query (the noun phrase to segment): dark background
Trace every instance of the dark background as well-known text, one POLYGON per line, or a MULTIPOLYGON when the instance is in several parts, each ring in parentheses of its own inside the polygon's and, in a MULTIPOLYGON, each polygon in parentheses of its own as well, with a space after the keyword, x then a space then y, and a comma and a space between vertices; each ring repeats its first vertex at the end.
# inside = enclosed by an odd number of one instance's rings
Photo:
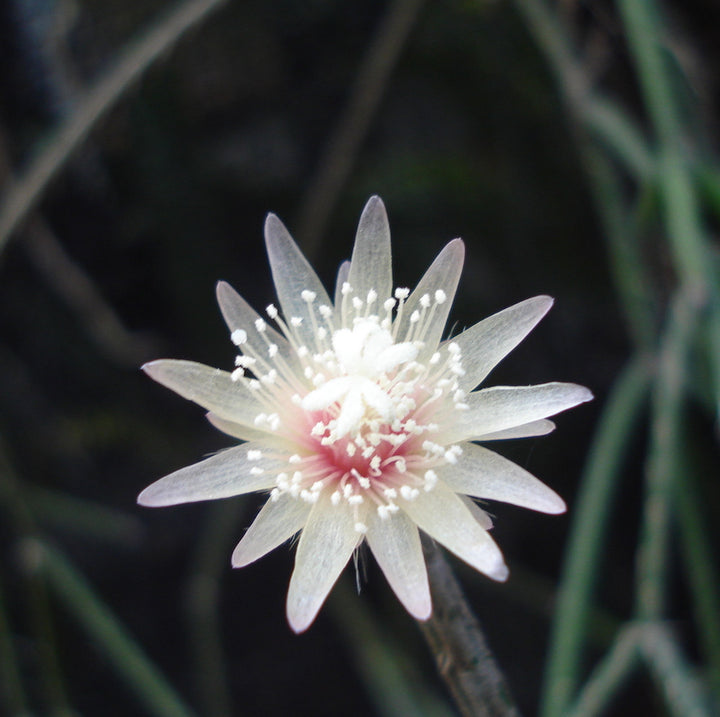
MULTIPOLYGON (((573 503, 593 428, 613 379, 630 351, 603 238, 577 147, 577 129, 520 14, 511 2, 420 3, 394 69, 381 83, 381 98, 355 151, 340 152, 349 169, 327 209, 326 226, 313 228, 308 206, 328 186, 317 183, 366 54, 394 5, 378 2, 252 1, 228 3, 193 30, 114 106, 54 181, 37 210, 0 256, 0 427, 7 478, 22 494, 29 522, 10 509, 0 521, 2 596, 20 667, 38 714, 52 713, 41 675, 46 641, 57 654, 67 702, 81 715, 147 714, 107 656, 61 600, 46 603, 52 633, 34 632, 27 535, 39 535, 66 555, 178 692, 201 714, 227 714, 213 683, 226 680, 234 715, 380 715, 383 699, 366 670, 380 660, 353 630, 369 619, 379 652, 404 661, 411 685, 446 699, 420 635, 370 559, 358 599, 351 568, 309 632, 296 638, 285 623, 284 601, 293 555, 285 547, 240 572, 230 569, 229 556, 260 503, 253 497, 153 511, 135 506, 136 493, 155 479, 231 443, 205 423, 202 410, 150 382, 138 366, 157 357, 187 358, 229 369, 235 354, 214 301, 214 282, 224 278, 259 310, 274 298, 262 240, 262 223, 268 210, 278 214, 308 253, 321 278, 331 286, 338 263, 349 256, 359 213, 370 194, 383 196, 391 220, 396 284, 412 286, 447 241, 460 235, 467 244, 467 261, 451 317, 455 331, 522 299, 544 292, 557 304, 535 331, 492 375, 490 383, 529 384, 557 379, 590 386, 597 400, 558 418, 554 435, 503 445, 502 450, 573 503), (201 636, 216 627, 221 636, 225 674, 217 674, 201 636)), ((162 4, 87 0, 77 3, 7 0, 0 11, 0 137, 5 185, 46 142, 50 129, 81 103, 84 88, 103 73, 125 42, 156 18, 162 4)), ((502 587, 453 562, 519 703, 527 715, 536 712, 553 597, 570 520, 494 504, 495 534, 512 572, 502 587)), ((642 121, 643 115, 620 24, 611 4, 563 2, 555 7, 593 65, 597 82, 642 121)), ((612 625, 629 613, 645 436, 640 433, 626 471, 603 566, 601 625, 612 625)), ((688 56, 708 149, 712 149, 718 73, 713 2, 671 6, 668 14, 688 56)), ((641 676, 618 697, 616 714, 664 714, 641 676)), ((649 234, 645 249, 661 302, 673 281, 663 242, 649 234)), ((678 586, 677 616, 682 629, 684 592, 678 586)), ((607 646, 608 633, 599 627, 596 648, 607 646)))

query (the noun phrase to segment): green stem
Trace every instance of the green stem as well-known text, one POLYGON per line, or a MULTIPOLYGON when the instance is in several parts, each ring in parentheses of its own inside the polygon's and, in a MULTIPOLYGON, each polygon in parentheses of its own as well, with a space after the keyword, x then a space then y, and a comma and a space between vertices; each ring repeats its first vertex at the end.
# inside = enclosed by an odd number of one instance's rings
POLYGON ((606 711, 609 704, 624 682, 629 679, 634 669, 639 665, 640 659, 639 643, 642 627, 631 623, 624 627, 618 635, 612 648, 594 670, 584 687, 577 700, 569 709, 565 709, 562 713, 565 717, 585 717, 600 716, 606 711))
POLYGON ((124 627, 101 600, 81 575, 61 552, 40 541, 28 541, 27 551, 35 556, 39 572, 46 578, 52 591, 65 605, 67 609, 85 630, 131 689, 144 704, 150 713, 158 717, 189 717, 193 714, 137 644, 128 634, 124 627))
POLYGON ((697 319, 693 296, 681 290, 675 298, 670 311, 669 322, 661 343, 657 381, 653 393, 650 446, 647 463, 647 480, 637 564, 636 615, 645 621, 660 618, 664 610, 668 544, 674 483, 678 467, 678 457, 682 449, 679 439, 685 374, 688 369, 689 350, 697 319))
POLYGON ((682 654, 675 639, 666 625, 650 623, 642 626, 641 650, 644 660, 648 666, 658 691, 663 697, 670 714, 674 717, 711 717, 711 713, 706 695, 702 689, 699 680, 693 675, 686 659, 682 654))
POLYGON ((647 357, 637 356, 624 370, 616 382, 606 405, 587 460, 576 505, 572 512, 573 517, 548 652, 549 660, 545 677, 541 714, 545 717, 554 717, 564 713, 577 688, 582 664, 582 654, 603 543, 609 524, 609 514, 613 496, 619 480, 622 462, 646 397, 652 372, 647 357))
POLYGON ((659 179, 665 202, 667 231, 675 256, 675 262, 684 283, 695 291, 703 299, 708 289, 708 256, 701 225, 700 212, 689 167, 684 157, 683 130, 678 107, 672 91, 672 81, 661 42, 661 33, 658 6, 651 0, 617 0, 625 28, 630 52, 634 58, 640 84, 659 145, 659 179))
POLYGON ((674 498, 677 511, 682 551, 692 593, 699 641, 708 665, 708 680, 719 706, 720 704, 720 592, 711 548, 708 542, 705 516, 700 504, 697 483, 693 478, 692 470, 681 470, 684 477, 682 484, 675 484, 674 498))
MULTIPOLYGON (((24 602, 37 655, 38 688, 47 714, 60 716, 72 713, 68 699, 59 659, 59 652, 46 584, 43 578, 26 569, 23 575, 24 602)), ((17 537, 18 543, 38 534, 38 529, 35 518, 29 507, 22 482, 15 472, 0 440, 0 504, 7 512, 10 519, 8 522, 17 537)), ((22 568, 29 567, 24 555, 21 551, 19 563, 22 568)))

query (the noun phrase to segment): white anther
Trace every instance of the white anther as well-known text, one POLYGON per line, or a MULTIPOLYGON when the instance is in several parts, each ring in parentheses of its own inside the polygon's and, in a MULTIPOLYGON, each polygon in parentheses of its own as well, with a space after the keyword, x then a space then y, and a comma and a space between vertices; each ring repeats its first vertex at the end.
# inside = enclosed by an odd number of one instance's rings
POLYGON ((266 322, 261 318, 257 318, 254 323, 256 330, 260 333, 264 333, 267 327, 266 322))
POLYGON ((231 334, 231 340, 235 345, 239 346, 247 342, 247 333, 242 329, 235 329, 231 334))
POLYGON ((368 292, 366 300, 368 306, 373 304, 377 299, 377 293, 374 289, 370 289, 368 292))
POLYGON ((241 379, 244 375, 244 369, 242 368, 236 368, 231 374, 231 381, 236 382, 241 379))
POLYGON ((319 305, 318 310, 322 318, 329 319, 332 315, 332 309, 324 304, 320 306, 319 305))
POLYGON ((271 304, 266 307, 266 311, 269 317, 274 320, 278 317, 278 311, 276 307, 272 304, 271 304))
POLYGON ((277 345, 275 344, 270 344, 268 347, 268 354, 270 358, 273 358, 277 356, 279 350, 277 345))
POLYGON ((388 312, 392 311, 396 303, 396 300, 392 298, 388 298, 383 304, 383 308, 388 312))
POLYGON ((430 491, 434 488, 437 483, 438 479, 437 474, 432 470, 426 471, 424 476, 425 480, 425 486, 424 488, 426 492, 430 491))
POLYGON ((347 282, 343 282, 341 289, 341 293, 343 296, 347 295, 352 292, 352 288, 350 284, 346 281, 347 282))
POLYGON ((424 294, 420 299, 420 303, 421 307, 426 308, 426 309, 430 307, 431 301, 430 297, 428 294, 424 294))
POLYGON ((262 451, 255 449, 251 449, 247 451, 247 456, 248 460, 253 461, 259 460, 262 456, 262 451))
POLYGON ((264 471, 263 469, 257 466, 253 466, 250 470, 251 475, 261 475, 265 472, 264 471))
POLYGON ((420 319, 420 313, 418 310, 414 310, 416 311, 413 311, 410 317, 410 323, 413 324, 417 323, 420 319))
POLYGON ((366 525, 364 523, 360 522, 356 522, 354 526, 356 532, 360 533, 361 534, 366 534, 368 529, 366 525))
POLYGON ((411 501, 419 495, 419 491, 416 489, 408 485, 403 485, 400 489, 400 493, 402 497, 406 500, 411 501))
POLYGON ((302 290, 301 293, 301 299, 305 302, 309 304, 313 302, 316 298, 316 293, 312 291, 308 290, 302 290))
POLYGON ((434 295, 436 304, 440 305, 446 302, 447 298, 446 293, 441 289, 436 290, 434 295))
POLYGON ((396 288, 394 293, 395 299, 402 300, 407 299, 411 291, 407 288, 396 288))
POLYGON ((298 327, 302 324, 303 320, 302 317, 299 317, 295 316, 290 318, 290 325, 296 328, 298 327))

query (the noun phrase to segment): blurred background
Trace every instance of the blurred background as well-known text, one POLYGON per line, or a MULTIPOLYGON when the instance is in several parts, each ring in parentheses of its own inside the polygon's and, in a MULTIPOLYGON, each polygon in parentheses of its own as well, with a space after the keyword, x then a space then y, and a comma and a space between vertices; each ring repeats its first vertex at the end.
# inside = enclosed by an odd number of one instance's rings
POLYGON ((369 557, 361 555, 361 595, 348 568, 313 627, 297 638, 286 625, 283 603, 294 557, 285 547, 240 572, 230 568, 230 553, 260 505, 259 496, 152 511, 135 506, 137 492, 161 476, 232 444, 205 421, 203 411, 150 381, 138 368, 155 357, 186 358, 229 369, 235 353, 215 303, 214 282, 225 278, 258 310, 275 298, 261 235, 267 211, 280 215, 328 286, 350 252, 360 211, 371 193, 383 196, 392 227, 396 285, 413 286, 446 242, 459 235, 467 244, 467 261, 451 317, 453 332, 531 295, 551 294, 556 307, 490 378, 490 384, 527 384, 563 379, 591 387, 597 400, 558 418, 554 435, 496 446, 565 496, 569 514, 552 518, 504 505, 489 505, 512 576, 501 586, 452 561, 523 714, 714 714, 720 680, 720 632, 717 582, 720 335, 717 233, 720 203, 717 153, 720 9, 715 2, 466 1, 193 1, 178 3, 96 0, 4 0, 0 14, 0 713, 11 715, 456 715, 420 634, 369 557))

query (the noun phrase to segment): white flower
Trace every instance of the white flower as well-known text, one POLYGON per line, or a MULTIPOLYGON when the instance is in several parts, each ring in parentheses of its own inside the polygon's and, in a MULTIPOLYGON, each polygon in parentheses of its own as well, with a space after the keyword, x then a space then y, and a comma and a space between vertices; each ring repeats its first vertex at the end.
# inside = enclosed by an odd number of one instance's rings
POLYGON ((499 581, 509 574, 500 551, 488 533, 492 521, 471 498, 503 501, 550 514, 565 511, 564 501, 531 474, 477 442, 543 435, 555 428, 546 418, 592 398, 587 388, 566 383, 475 389, 551 308, 552 299, 541 295, 501 311, 444 342, 441 338, 463 265, 464 245, 458 238, 446 245, 413 292, 392 286, 390 236, 384 204, 373 196, 362 213, 351 261, 340 266, 333 302, 279 219, 269 214, 265 227, 266 245, 282 314, 271 304, 267 323, 225 282, 218 283, 217 297, 232 339, 241 352, 231 373, 189 361, 157 360, 143 367, 152 378, 209 410, 208 417, 214 426, 244 443, 160 479, 141 492, 138 502, 146 506, 165 506, 268 490, 269 498, 232 554, 233 567, 246 566, 301 532, 287 598, 287 616, 292 629, 300 633, 311 624, 343 568, 361 543, 366 541, 399 600, 420 621, 432 613, 430 594, 418 527, 476 569, 499 581))

